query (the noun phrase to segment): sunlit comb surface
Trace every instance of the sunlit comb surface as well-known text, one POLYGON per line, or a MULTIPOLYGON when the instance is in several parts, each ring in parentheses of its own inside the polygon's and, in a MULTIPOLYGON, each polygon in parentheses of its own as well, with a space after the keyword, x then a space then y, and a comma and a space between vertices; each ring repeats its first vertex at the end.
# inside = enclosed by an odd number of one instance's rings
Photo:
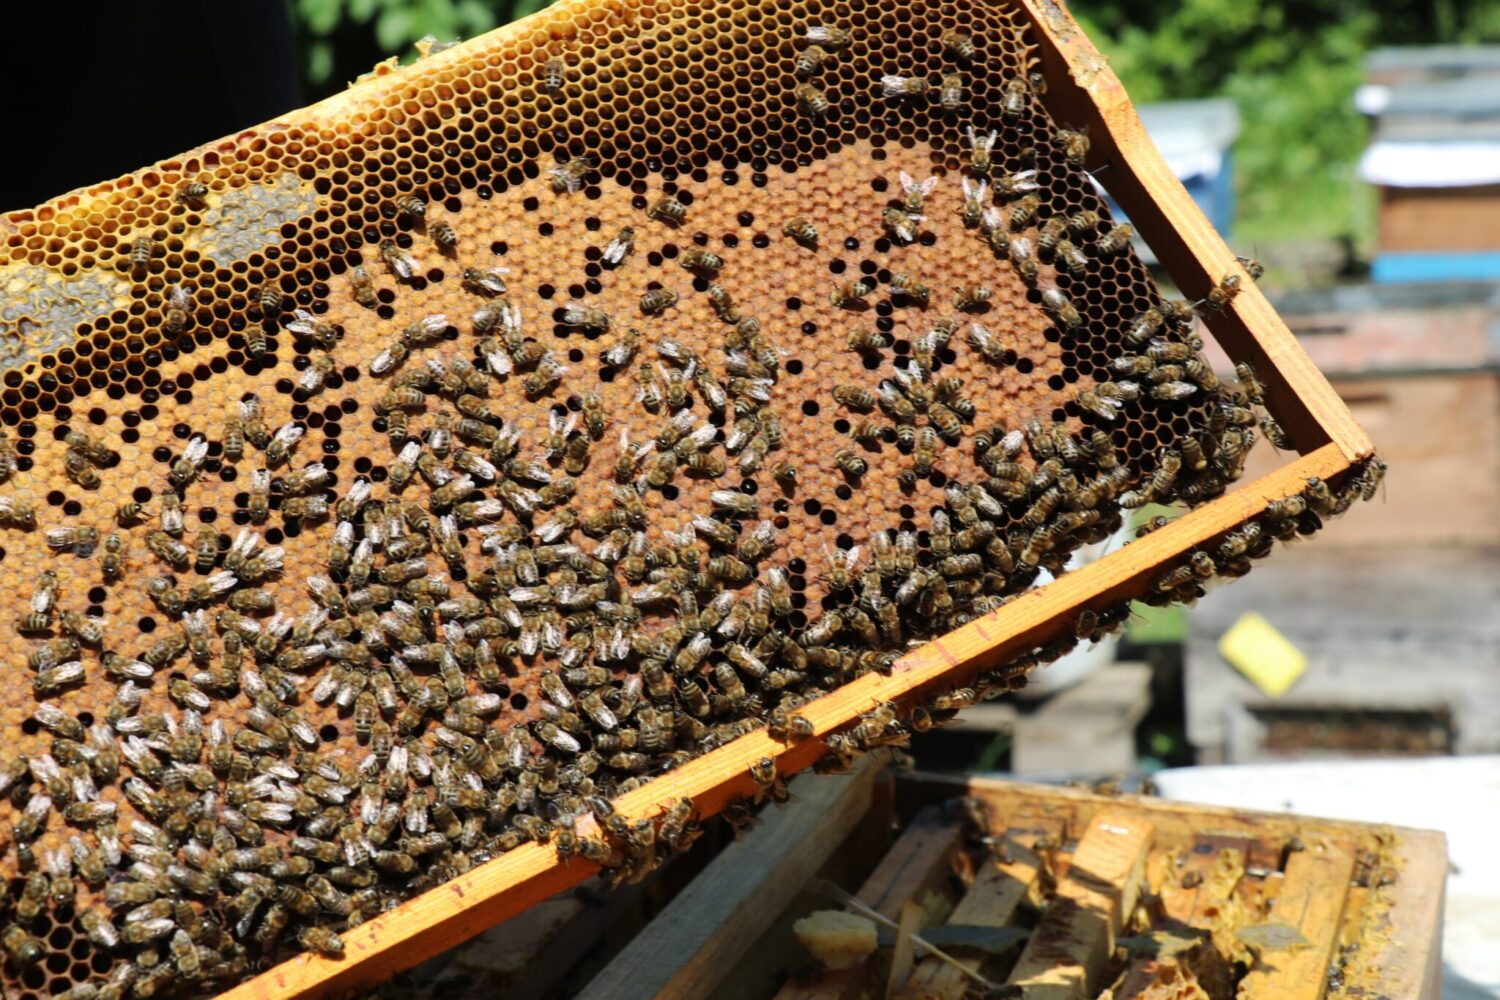
MULTIPOLYGON (((235 138, 7 220, 0 561, 6 576, 5 766, 6 984, 23 995, 200 992, 233 984, 298 948, 337 952, 338 932, 525 839, 548 838, 630 876, 693 837, 685 812, 657 831, 608 822, 608 797, 763 722, 796 739, 795 706, 1022 592, 1146 502, 1201 501, 1223 493, 1255 437, 1254 386, 1221 386, 1200 358, 1191 308, 1164 304, 1081 168, 1087 138, 1048 118, 1025 32, 1004 4, 571 4, 235 138), (579 839, 571 818, 596 813, 610 839, 579 839)), ((1184 598, 1348 501, 1321 488, 1158 582, 1160 600, 1184 598)), ((914 709, 879 711, 834 743, 836 756, 899 740, 987 692, 983 684, 914 709)), ((995 691, 1078 640, 1070 637, 985 680, 995 691)), ((1103 614, 1074 629, 1084 641, 1119 624, 1103 614)))

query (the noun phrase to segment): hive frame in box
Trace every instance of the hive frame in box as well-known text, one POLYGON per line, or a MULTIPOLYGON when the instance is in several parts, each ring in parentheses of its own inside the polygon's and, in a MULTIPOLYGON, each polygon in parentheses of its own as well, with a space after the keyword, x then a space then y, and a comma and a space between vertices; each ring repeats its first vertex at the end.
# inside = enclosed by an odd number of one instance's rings
MULTIPOLYGON (((1260 292, 1249 283, 1213 321, 1212 332, 1232 359, 1253 363, 1267 385, 1267 402, 1299 454, 1274 472, 1184 515, 1167 526, 1099 560, 1017 598, 1004 607, 903 655, 889 675, 868 673, 798 710, 813 724, 815 738, 787 746, 758 730, 667 773, 615 801, 616 810, 632 818, 656 815, 661 803, 691 797, 702 817, 753 791, 747 769, 758 758, 772 756, 783 774, 806 768, 825 752, 822 740, 883 701, 900 700, 964 681, 1052 638, 1085 608, 1109 608, 1146 592, 1153 579, 1190 551, 1248 522, 1271 502, 1302 492, 1310 476, 1334 482, 1373 454, 1373 445, 1260 292)), ((1120 82, 1057 0, 1015 0, 1030 22, 1049 84, 1044 101, 1057 120, 1088 128, 1094 142, 1089 165, 1133 222, 1179 287, 1191 297, 1203 296, 1225 273, 1239 273, 1235 258, 1153 147, 1120 82)), ((591 876, 596 866, 577 859, 561 860, 553 848, 530 842, 343 934, 346 955, 338 959, 301 954, 222 995, 234 999, 341 994, 382 981, 591 876)), ((593 0, 562 0, 556 7, 497 31, 492 38, 518 37, 593 0)), ((345 98, 336 97, 314 109, 319 118, 334 115, 345 98)), ((434 58, 461 59, 462 48, 434 58)))

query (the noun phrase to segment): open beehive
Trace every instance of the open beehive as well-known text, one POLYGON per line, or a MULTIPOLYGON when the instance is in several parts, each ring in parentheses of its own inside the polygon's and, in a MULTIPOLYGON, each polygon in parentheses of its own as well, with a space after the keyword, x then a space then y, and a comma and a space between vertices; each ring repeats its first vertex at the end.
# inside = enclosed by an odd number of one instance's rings
POLYGON ((894 741, 1118 624, 1128 598, 1186 599, 1374 489, 1370 445, 1252 287, 1226 295, 1244 274, 1145 142, 1117 82, 1056 6, 564 4, 400 71, 387 66, 339 97, 120 180, 8 217, 2 318, 12 341, 0 402, 15 465, 3 489, 12 689, 5 721, 20 755, 7 769, 11 889, 5 974, 20 993, 228 988, 302 946, 343 955, 293 958, 239 988, 257 994, 350 988, 382 977, 607 864, 629 872, 691 836, 690 824, 812 762, 894 741), (1194 309, 1165 304, 1096 194, 1085 167, 1098 171, 1234 358, 1251 363, 1296 458, 1273 476, 1228 494, 1254 436, 1256 390, 1216 380, 1199 357, 1194 309), (1038 587, 1080 544, 1103 541, 1146 499, 1195 509, 1102 560, 1038 587))
POLYGON ((891 781, 862 768, 847 776, 800 776, 793 804, 767 818, 764 830, 727 846, 664 905, 655 899, 647 917, 630 912, 631 885, 600 901, 581 892, 521 915, 424 970, 410 995, 495 996, 575 995, 584 1000, 732 995, 807 1000, 882 995, 911 1000, 992 996, 1126 1000, 1310 1000, 1372 996, 1434 998, 1441 992, 1441 940, 1446 852, 1442 833, 1213 807, 1012 782, 904 772, 891 781), (619 906, 626 935, 607 931, 609 903, 619 906), (520 964, 512 954, 556 956, 553 962, 520 964), (904 937, 913 931, 943 954, 941 958, 904 937))

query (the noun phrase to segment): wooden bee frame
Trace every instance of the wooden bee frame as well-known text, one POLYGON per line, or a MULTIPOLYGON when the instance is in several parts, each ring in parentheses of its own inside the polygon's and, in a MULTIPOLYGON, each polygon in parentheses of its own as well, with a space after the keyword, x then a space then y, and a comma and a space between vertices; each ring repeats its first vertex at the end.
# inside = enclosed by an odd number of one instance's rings
MULTIPOLYGON (((760 757, 773 757, 783 775, 806 768, 824 753, 823 739, 884 701, 901 700, 963 681, 1053 637, 1086 608, 1105 609, 1138 596, 1187 553, 1247 523, 1270 503, 1302 492, 1311 476, 1335 482, 1373 454, 1373 445, 1253 282, 1242 279, 1245 288, 1211 322, 1211 330, 1232 359, 1252 362, 1268 389, 1267 404, 1295 446, 1298 456, 1277 470, 1175 520, 1170 525, 904 655, 889 674, 868 673, 799 710, 814 726, 815 738, 787 745, 758 730, 655 779, 614 803, 618 811, 631 818, 657 816, 665 802, 693 798, 700 818, 712 815, 752 790, 747 768, 760 757)), ((1188 296, 1203 296, 1225 273, 1240 273, 1235 257, 1169 169, 1147 136, 1121 82, 1057 0, 1016 0, 1032 27, 1050 86, 1044 100, 1058 120, 1087 126, 1094 143, 1089 165, 1153 248, 1170 276, 1188 296)), ((347 950, 342 959, 300 954, 223 995, 236 999, 345 994, 380 982, 587 878, 597 870, 590 862, 560 859, 553 848, 532 843, 514 849, 342 935, 347 950)), ((563 0, 555 8, 497 31, 499 40, 534 33, 538 24, 589 6, 594 0, 563 0)), ((334 113, 343 96, 318 107, 320 117, 334 113)))

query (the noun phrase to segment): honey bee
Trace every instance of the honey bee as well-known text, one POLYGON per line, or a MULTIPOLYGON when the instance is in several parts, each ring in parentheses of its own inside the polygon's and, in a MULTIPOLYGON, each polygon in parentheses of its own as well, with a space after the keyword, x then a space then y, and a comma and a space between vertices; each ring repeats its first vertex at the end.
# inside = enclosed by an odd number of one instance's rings
POLYGON ((312 314, 298 307, 294 312, 294 318, 284 324, 285 329, 293 333, 306 338, 324 349, 331 349, 338 340, 338 332, 336 326, 318 319, 312 314))
POLYGON ((839 469, 848 475, 856 477, 865 475, 868 471, 868 463, 852 451, 848 449, 841 449, 834 454, 834 463, 839 469))
POLYGON ((962 108, 965 97, 963 77, 960 73, 953 72, 944 74, 938 87, 940 104, 944 111, 950 113, 956 112, 962 108))
POLYGON ((683 269, 711 276, 715 274, 723 268, 725 263, 723 259, 718 255, 705 250, 693 248, 685 251, 680 255, 678 262, 683 269))
POLYGON ((606 264, 612 267, 618 266, 634 249, 635 235, 634 227, 624 226, 619 232, 606 246, 602 252, 602 258, 606 264))
POLYGON ((132 242, 130 250, 130 265, 133 272, 138 276, 144 274, 149 267, 151 260, 157 252, 158 244, 151 237, 142 236, 137 238, 132 242))
POLYGON ((993 165, 992 157, 994 146, 998 138, 998 133, 994 131, 984 134, 976 133, 972 126, 967 126, 967 137, 970 144, 970 170, 976 177, 988 178, 993 165))
POLYGON ((799 216, 788 221, 783 227, 783 233, 795 241, 809 248, 815 248, 818 241, 818 232, 815 225, 808 219, 799 216))
POLYGON ((399 281, 407 281, 416 276, 419 265, 414 257, 391 240, 387 239, 379 244, 379 253, 382 260, 395 278, 399 281))
POLYGON ((809 43, 821 45, 831 50, 836 50, 847 46, 850 41, 850 34, 844 29, 834 26, 820 23, 808 26, 805 31, 804 37, 809 43))
POLYGON ((893 74, 885 74, 879 80, 879 89, 882 96, 893 99, 918 98, 925 96, 931 88, 928 79, 921 77, 909 77, 893 74))
POLYGON ((1134 234, 1133 227, 1128 224, 1121 224, 1113 227, 1096 240, 1094 246, 1097 255, 1103 257, 1111 256, 1122 252, 1130 246, 1134 234))
POLYGON ((274 467, 285 461, 290 457, 291 451, 306 432, 304 427, 294 422, 289 422, 278 429, 272 437, 266 448, 265 455, 268 465, 274 467))
POLYGON ((963 195, 963 202, 961 212, 962 221, 966 228, 975 228, 981 225, 985 208, 988 202, 989 194, 988 182, 982 179, 976 182, 967 176, 960 178, 963 195))
POLYGON ((1068 231, 1067 222, 1062 216, 1053 216, 1044 223, 1039 231, 1037 238, 1037 248, 1039 253, 1047 257, 1055 257, 1068 231))
POLYGON ((1294 444, 1276 420, 1268 413, 1264 413, 1260 416, 1259 423, 1262 433, 1275 449, 1284 451, 1294 450, 1294 444))
POLYGON ((1003 89, 1002 104, 1002 116, 1005 121, 1013 123, 1026 113, 1030 91, 1026 81, 1018 77, 1006 81, 1003 89))
POLYGON ((714 509, 737 516, 746 517, 754 517, 760 507, 754 496, 734 490, 721 489, 713 491, 710 495, 710 500, 714 509))
POLYGON ((1111 422, 1118 419, 1121 403, 1117 400, 1101 396, 1095 391, 1085 390, 1076 394, 1074 400, 1080 408, 1089 412, 1103 420, 1111 422))
POLYGON ((1081 314, 1068 296, 1057 287, 1045 289, 1042 296, 1042 305, 1060 326, 1069 332, 1075 331, 1084 324, 1081 314))
MULTIPOLYGON (((887 349, 893 344, 889 335, 876 330, 862 330, 852 332, 847 339, 846 343, 850 351, 877 351, 887 349)), ((869 404, 873 406, 873 396, 869 404)), ((851 389, 855 387, 845 387, 851 389)))
POLYGON ((900 208, 886 208, 882 214, 882 223, 887 232, 898 242, 903 244, 914 242, 917 238, 922 216, 914 215, 900 208))
POLYGON ((830 303, 837 308, 852 308, 863 303, 865 297, 873 291, 873 285, 863 279, 855 279, 835 285, 830 296, 830 303))
POLYGON ((710 303, 719 319, 727 323, 737 323, 742 319, 741 314, 730 293, 719 284, 715 283, 708 287, 707 292, 710 303))
POLYGON ((930 177, 918 182, 903 170, 897 176, 903 192, 902 207, 908 212, 914 215, 920 215, 923 209, 925 200, 936 188, 939 181, 938 177, 930 177))
POLYGON ((194 435, 185 447, 182 455, 174 461, 168 476, 169 482, 176 488, 180 490, 191 484, 197 477, 209 452, 207 439, 200 435, 194 435))
POLYGON ((46 951, 42 942, 17 924, 11 924, 0 935, 0 945, 17 968, 26 969, 37 964, 45 957, 46 951))
POLYGON ((973 311, 984 307, 993 296, 993 291, 988 286, 980 284, 969 284, 961 287, 954 297, 953 301, 954 307, 962 311, 973 311))
POLYGON ((686 218, 687 206, 672 196, 664 196, 650 207, 647 213, 648 217, 677 227, 682 224, 686 218))
POLYGON ((313 395, 320 391, 329 376, 337 370, 337 363, 331 355, 323 354, 314 359, 303 372, 298 382, 298 387, 304 395, 309 396, 313 395))
MULTIPOLYGON (((1051 251, 1059 269, 1075 277, 1082 276, 1088 266, 1088 258, 1079 248, 1068 239, 1060 237, 1052 241, 1051 251)), ((1048 224, 1061 221, 1055 218, 1048 224)), ((1063 228, 1059 224, 1058 229, 1063 228)))
POLYGON ((262 324, 251 325, 245 332, 246 350, 247 355, 253 359, 263 358, 267 353, 269 348, 266 327, 262 324))
POLYGON ((985 327, 978 323, 971 323, 970 330, 969 343, 987 360, 993 363, 1002 364, 1006 362, 1007 352, 999 340, 985 327))
POLYGON ((931 291, 929 287, 908 273, 903 272, 892 275, 890 282, 890 287, 894 293, 903 295, 909 300, 920 307, 924 308, 929 304, 931 291))
POLYGON ((579 327, 585 330, 609 330, 609 314, 602 309, 590 309, 584 306, 565 306, 562 310, 562 324, 566 327, 579 327))
POLYGON ((1079 169, 1083 167, 1090 145, 1086 128, 1079 131, 1064 129, 1057 130, 1056 135, 1057 142, 1062 146, 1066 162, 1071 166, 1079 169))
POLYGON ((827 116, 831 109, 831 102, 825 93, 819 88, 808 82, 801 82, 795 87, 794 94, 800 107, 806 112, 816 118, 821 119, 827 116))
POLYGON ((54 528, 47 531, 45 537, 48 547, 57 550, 73 550, 75 554, 86 557, 97 546, 99 539, 98 529, 91 527, 77 527, 75 528, 54 528))
POLYGON ((507 289, 503 276, 509 270, 502 267, 483 268, 467 267, 462 271, 462 284, 465 289, 478 295, 501 296, 506 295, 507 289))
POLYGON ((175 196, 176 201, 191 208, 199 208, 205 203, 209 190, 206 184, 196 181, 185 181, 178 189, 175 196))
POLYGON ((239 408, 240 418, 245 439, 259 448, 264 448, 271 437, 265 426, 260 400, 256 394, 250 392, 240 403, 239 408))
POLYGON ((123 574, 123 555, 124 545, 121 537, 118 532, 111 532, 105 537, 103 545, 103 554, 101 558, 101 568, 104 579, 108 582, 114 582, 119 580, 123 574))
POLYGON ((847 408, 859 412, 870 412, 876 404, 875 396, 865 387, 843 384, 835 386, 833 393, 834 400, 847 408))
POLYGON ((1040 272, 1037 266, 1037 253, 1032 245, 1031 238, 1021 235, 1011 240, 1010 253, 1011 263, 1022 280, 1030 285, 1037 285, 1037 277, 1040 272))
POLYGON ((306 950, 333 957, 341 956, 345 949, 342 939, 335 933, 324 926, 314 924, 301 927, 297 933, 298 943, 306 950))
POLYGON ((997 198, 1008 198, 1027 195, 1038 190, 1039 186, 1035 170, 1024 170, 1019 172, 992 179, 995 192, 997 198))
POLYGON ((185 286, 179 284, 169 286, 164 314, 164 326, 167 332, 174 334, 181 333, 187 326, 191 319, 190 312, 192 301, 191 294, 185 286))
POLYGON ((408 194, 397 198, 395 207, 398 214, 416 219, 425 219, 427 208, 426 202, 417 195, 408 194))
POLYGON ((799 78, 805 79, 815 74, 826 60, 832 57, 828 50, 817 44, 811 44, 796 54, 794 62, 794 71, 799 78))
POLYGON ((147 546, 153 554, 180 570, 186 569, 192 561, 193 554, 182 542, 163 531, 156 531, 147 536, 147 546))
POLYGON ((1256 373, 1252 364, 1248 362, 1240 362, 1235 365, 1235 371, 1243 389, 1246 397, 1251 403, 1261 406, 1265 406, 1265 390, 1256 373))
POLYGON ((549 169, 552 191, 556 194, 572 194, 583 190, 587 176, 597 167, 597 159, 591 156, 580 156, 558 164, 549 169))
POLYGON ((440 252, 448 252, 456 249, 459 241, 459 236, 454 226, 445 220, 432 225, 429 230, 433 242, 439 247, 440 252))
POLYGON ((1198 386, 1192 383, 1178 380, 1168 380, 1152 386, 1148 394, 1154 399, 1165 401, 1174 401, 1186 399, 1198 392, 1198 386))
POLYGON ((84 453, 76 449, 69 449, 64 455, 64 466, 67 476, 84 489, 97 489, 101 481, 97 471, 84 453))
POLYGON ((539 75, 541 87, 546 93, 555 94, 562 90, 565 84, 566 66, 564 60, 558 57, 552 57, 545 62, 539 75))
POLYGON ((640 302, 641 313, 652 316, 659 315, 677 303, 678 299, 677 293, 668 289, 651 289, 642 295, 640 302))
POLYGON ((373 279, 366 268, 362 265, 357 265, 350 271, 350 279, 353 297, 355 302, 362 307, 369 309, 375 308, 379 305, 377 293, 373 279))
POLYGON ((1203 312, 1210 314, 1222 311, 1239 294, 1241 281, 1238 275, 1226 273, 1199 304, 1203 312))

